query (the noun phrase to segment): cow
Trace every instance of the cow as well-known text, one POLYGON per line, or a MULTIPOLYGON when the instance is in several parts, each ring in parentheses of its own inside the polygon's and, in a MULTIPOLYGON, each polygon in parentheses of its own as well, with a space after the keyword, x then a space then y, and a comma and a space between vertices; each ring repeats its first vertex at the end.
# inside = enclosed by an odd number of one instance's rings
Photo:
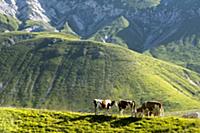
POLYGON ((142 113, 142 115, 151 116, 153 114, 155 116, 162 116, 164 111, 163 107, 161 103, 157 101, 147 101, 143 103, 142 106, 136 109, 137 113, 137 114, 142 113))
POLYGON ((136 109, 137 115, 136 114, 137 118, 139 116, 140 117, 141 115, 141 117, 149 115, 148 114, 148 110, 143 109, 142 106, 136 109))
POLYGON ((136 113, 136 105, 135 101, 129 100, 122 100, 118 101, 117 105, 119 109, 120 114, 123 115, 123 111, 129 107, 131 110, 131 116, 133 116, 133 113, 136 113))
POLYGON ((116 102, 109 99, 104 99, 106 100, 100 99, 95 99, 93 100, 95 109, 95 115, 99 114, 98 113, 98 109, 102 109, 100 110, 105 109, 107 110, 107 114, 109 110, 115 103, 116 102))

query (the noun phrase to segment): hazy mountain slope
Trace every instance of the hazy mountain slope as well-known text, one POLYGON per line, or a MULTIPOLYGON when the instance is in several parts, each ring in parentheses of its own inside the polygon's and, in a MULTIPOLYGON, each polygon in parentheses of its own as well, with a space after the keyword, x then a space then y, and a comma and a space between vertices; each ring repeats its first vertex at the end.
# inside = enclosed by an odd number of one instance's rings
POLYGON ((183 38, 177 41, 174 41, 170 43, 153 48, 150 50, 149 51, 151 54, 153 56, 160 59, 172 62, 176 64, 178 64, 196 71, 200 73, 200 45, 199 38, 200 38, 199 34, 183 38))
POLYGON ((122 39, 118 37, 118 33, 123 30, 126 29, 129 25, 129 21, 125 18, 122 16, 121 16, 115 20, 110 24, 109 24, 104 27, 103 27, 94 34, 90 39, 96 41, 94 40, 98 41, 106 43, 104 42, 106 42, 118 44, 123 46, 127 47, 127 45, 122 39))
POLYGON ((175 63, 181 65, 197 72, 200 72, 199 65, 200 67, 199 54, 200 56, 199 45, 199 36, 200 28, 199 30, 200 14, 200 2, 196 0, 186 0, 182 1, 174 0, 162 0, 160 5, 156 8, 139 11, 129 19, 130 27, 122 31, 118 35, 128 44, 129 48, 142 52, 147 51, 151 53, 151 55, 157 58, 175 63))
POLYGON ((146 100, 153 100, 151 99, 162 101, 166 110, 179 110, 195 108, 199 108, 200 76, 198 74, 180 67, 134 52, 122 47, 111 44, 100 43, 87 41, 81 41, 72 36, 65 36, 64 34, 36 33, 7 33, 0 36, 1 41, 0 48, 0 80, 1 84, 0 101, 1 106, 9 105, 13 106, 36 107, 56 109, 64 109, 80 111, 89 111, 94 110, 91 101, 95 98, 111 98, 116 100, 120 98, 136 100, 138 104, 146 100))
POLYGON ((91 35, 91 34, 96 32, 98 28, 106 25, 106 23, 110 22, 114 19, 120 15, 125 12, 124 8, 138 9, 142 9, 155 6, 159 4, 160 0, 146 0, 142 1, 134 0, 119 0, 113 1, 101 0, 103 1, 95 0, 82 0, 76 1, 72 0, 68 1, 63 1, 53 0, 49 2, 48 0, 2 0, 0 3, 0 13, 17 18, 22 21, 21 29, 25 29, 24 25, 26 21, 30 20, 38 22, 42 22, 46 24, 50 24, 58 29, 60 29, 64 26, 67 21, 71 27, 80 35, 85 36, 91 35))
MULTIPOLYGON (((103 27, 107 26, 115 20, 120 16, 124 16, 129 22, 130 26, 119 35, 124 41, 128 44, 129 48, 139 51, 143 51, 150 48, 160 45, 160 43, 167 42, 179 39, 184 36, 199 32, 199 28, 197 26, 200 21, 199 19, 200 11, 199 13, 200 6, 200 2, 197 0, 186 0, 182 1, 176 0, 145 0, 141 1, 137 0, 122 0, 112 1, 102 0, 101 2, 96 0, 80 0, 79 2, 75 1, 60 1, 54 0, 50 2, 46 0, 36 0, 32 1, 28 0, 3 0, 0 4, 0 13, 15 17, 22 21, 21 29, 27 28, 25 24, 31 20, 33 25, 32 26, 36 23, 41 22, 48 27, 52 26, 58 29, 62 29, 67 22, 72 29, 78 34, 83 37, 89 38, 99 30, 103 27)), ((40 29, 43 30, 47 29, 49 28, 40 29)))
POLYGON ((132 13, 126 13, 128 14, 124 17, 127 17, 130 23, 130 28, 128 28, 120 34, 121 37, 125 39, 131 49, 134 49, 138 51, 144 51, 148 49, 159 45, 164 43, 178 40, 182 38, 199 32, 200 30, 197 26, 200 21, 199 16, 199 14, 200 2, 196 0, 189 1, 189 0, 180 1, 176 0, 162 0, 160 5, 155 8, 145 9, 147 10, 140 10, 131 14, 132 13))

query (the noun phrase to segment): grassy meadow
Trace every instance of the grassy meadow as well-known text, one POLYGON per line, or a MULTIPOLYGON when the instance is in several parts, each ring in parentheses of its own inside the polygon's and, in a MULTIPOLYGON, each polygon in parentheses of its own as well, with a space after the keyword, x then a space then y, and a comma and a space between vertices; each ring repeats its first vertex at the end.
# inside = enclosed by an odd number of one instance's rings
POLYGON ((68 132, 73 133, 78 132, 82 133, 85 132, 89 133, 96 132, 139 132, 141 133, 146 132, 160 133, 161 132, 187 132, 196 133, 200 132, 200 119, 186 119, 178 117, 170 116, 165 117, 135 118, 127 116, 112 115, 108 116, 100 115, 96 116, 93 114, 86 113, 64 112, 53 111, 45 110, 27 109, 6 108, 0 108, 0 132, 10 133, 9 132, 15 133, 24 132, 43 132, 41 133, 52 132, 61 133, 68 132))

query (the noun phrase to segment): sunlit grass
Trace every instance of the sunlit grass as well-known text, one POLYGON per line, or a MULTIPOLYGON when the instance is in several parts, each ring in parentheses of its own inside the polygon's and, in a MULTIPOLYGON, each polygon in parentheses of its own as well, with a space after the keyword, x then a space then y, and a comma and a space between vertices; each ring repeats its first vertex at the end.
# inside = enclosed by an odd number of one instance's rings
POLYGON ((0 130, 3 132, 196 132, 200 131, 200 120, 196 119, 186 119, 175 117, 166 117, 160 118, 154 117, 146 118, 134 118, 127 116, 120 116, 116 115, 110 116, 106 116, 102 115, 96 116, 92 114, 69 112, 60 112, 44 110, 29 109, 5 108, 0 108, 0 130))

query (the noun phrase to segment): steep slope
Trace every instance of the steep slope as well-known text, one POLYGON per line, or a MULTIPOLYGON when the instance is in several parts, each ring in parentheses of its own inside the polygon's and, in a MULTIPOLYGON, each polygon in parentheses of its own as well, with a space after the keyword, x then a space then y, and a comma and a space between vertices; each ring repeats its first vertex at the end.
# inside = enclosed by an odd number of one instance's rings
POLYGON ((14 31, 18 30, 19 26, 19 21, 16 19, 12 17, 6 16, 7 15, 0 14, 0 32, 10 31, 14 31))
POLYGON ((78 113, 72 112, 60 112, 45 110, 24 109, 6 108, 0 108, 0 132, 10 132, 14 133, 23 132, 43 132, 47 133, 52 132, 66 133, 67 132, 113 132, 117 133, 126 132, 191 132, 196 133, 200 131, 200 119, 185 119, 176 117, 156 118, 134 118, 125 116, 121 117, 115 115, 113 116, 102 116, 104 115, 97 116, 89 114, 78 113))
POLYGON ((150 53, 153 57, 168 61, 185 67, 200 73, 200 44, 199 40, 200 38, 199 34, 194 35, 185 37, 179 40, 170 42, 160 46, 151 49, 146 53, 150 53))
POLYGON ((89 39, 98 41, 103 42, 113 43, 117 44, 127 47, 127 45, 122 39, 117 36, 118 33, 123 30, 129 26, 129 21, 125 18, 122 16, 120 17, 115 20, 110 24, 109 24, 104 27, 103 27, 96 32, 96 33, 89 39))
POLYGON ((130 15, 126 15, 129 19, 130 27, 120 32, 118 35, 120 37, 127 43, 129 48, 137 51, 144 52, 149 52, 153 57, 178 64, 195 71, 200 72, 199 68, 200 64, 199 57, 200 53, 199 48, 199 36, 200 28, 199 30, 200 14, 199 10, 200 6, 200 2, 197 0, 186 0, 182 1, 174 0, 162 0, 160 5, 155 8, 139 11, 130 17, 130 15))
POLYGON ((140 10, 132 14, 128 13, 125 17, 127 17, 130 23, 130 28, 127 29, 121 32, 120 36, 125 39, 130 48, 141 52, 149 49, 164 43, 178 40, 187 36, 191 36, 191 35, 199 32, 200 30, 197 25, 200 21, 199 16, 199 12, 200 2, 196 0, 186 0, 182 1, 174 0, 162 0, 160 5, 155 8, 152 8, 144 10, 140 10))
POLYGON ((94 98, 131 99, 136 100, 138 105, 146 100, 157 100, 162 101, 166 110, 179 110, 196 108, 200 108, 199 96, 200 94, 200 75, 184 68, 180 67, 134 52, 122 47, 111 44, 93 42, 89 41, 81 41, 70 35, 46 33, 5 33, 0 36, 1 43, 0 44, 0 80, 1 84, 0 89, 0 102, 1 106, 17 106, 41 108, 62 109, 81 111, 93 111, 93 106, 91 102, 94 98))

